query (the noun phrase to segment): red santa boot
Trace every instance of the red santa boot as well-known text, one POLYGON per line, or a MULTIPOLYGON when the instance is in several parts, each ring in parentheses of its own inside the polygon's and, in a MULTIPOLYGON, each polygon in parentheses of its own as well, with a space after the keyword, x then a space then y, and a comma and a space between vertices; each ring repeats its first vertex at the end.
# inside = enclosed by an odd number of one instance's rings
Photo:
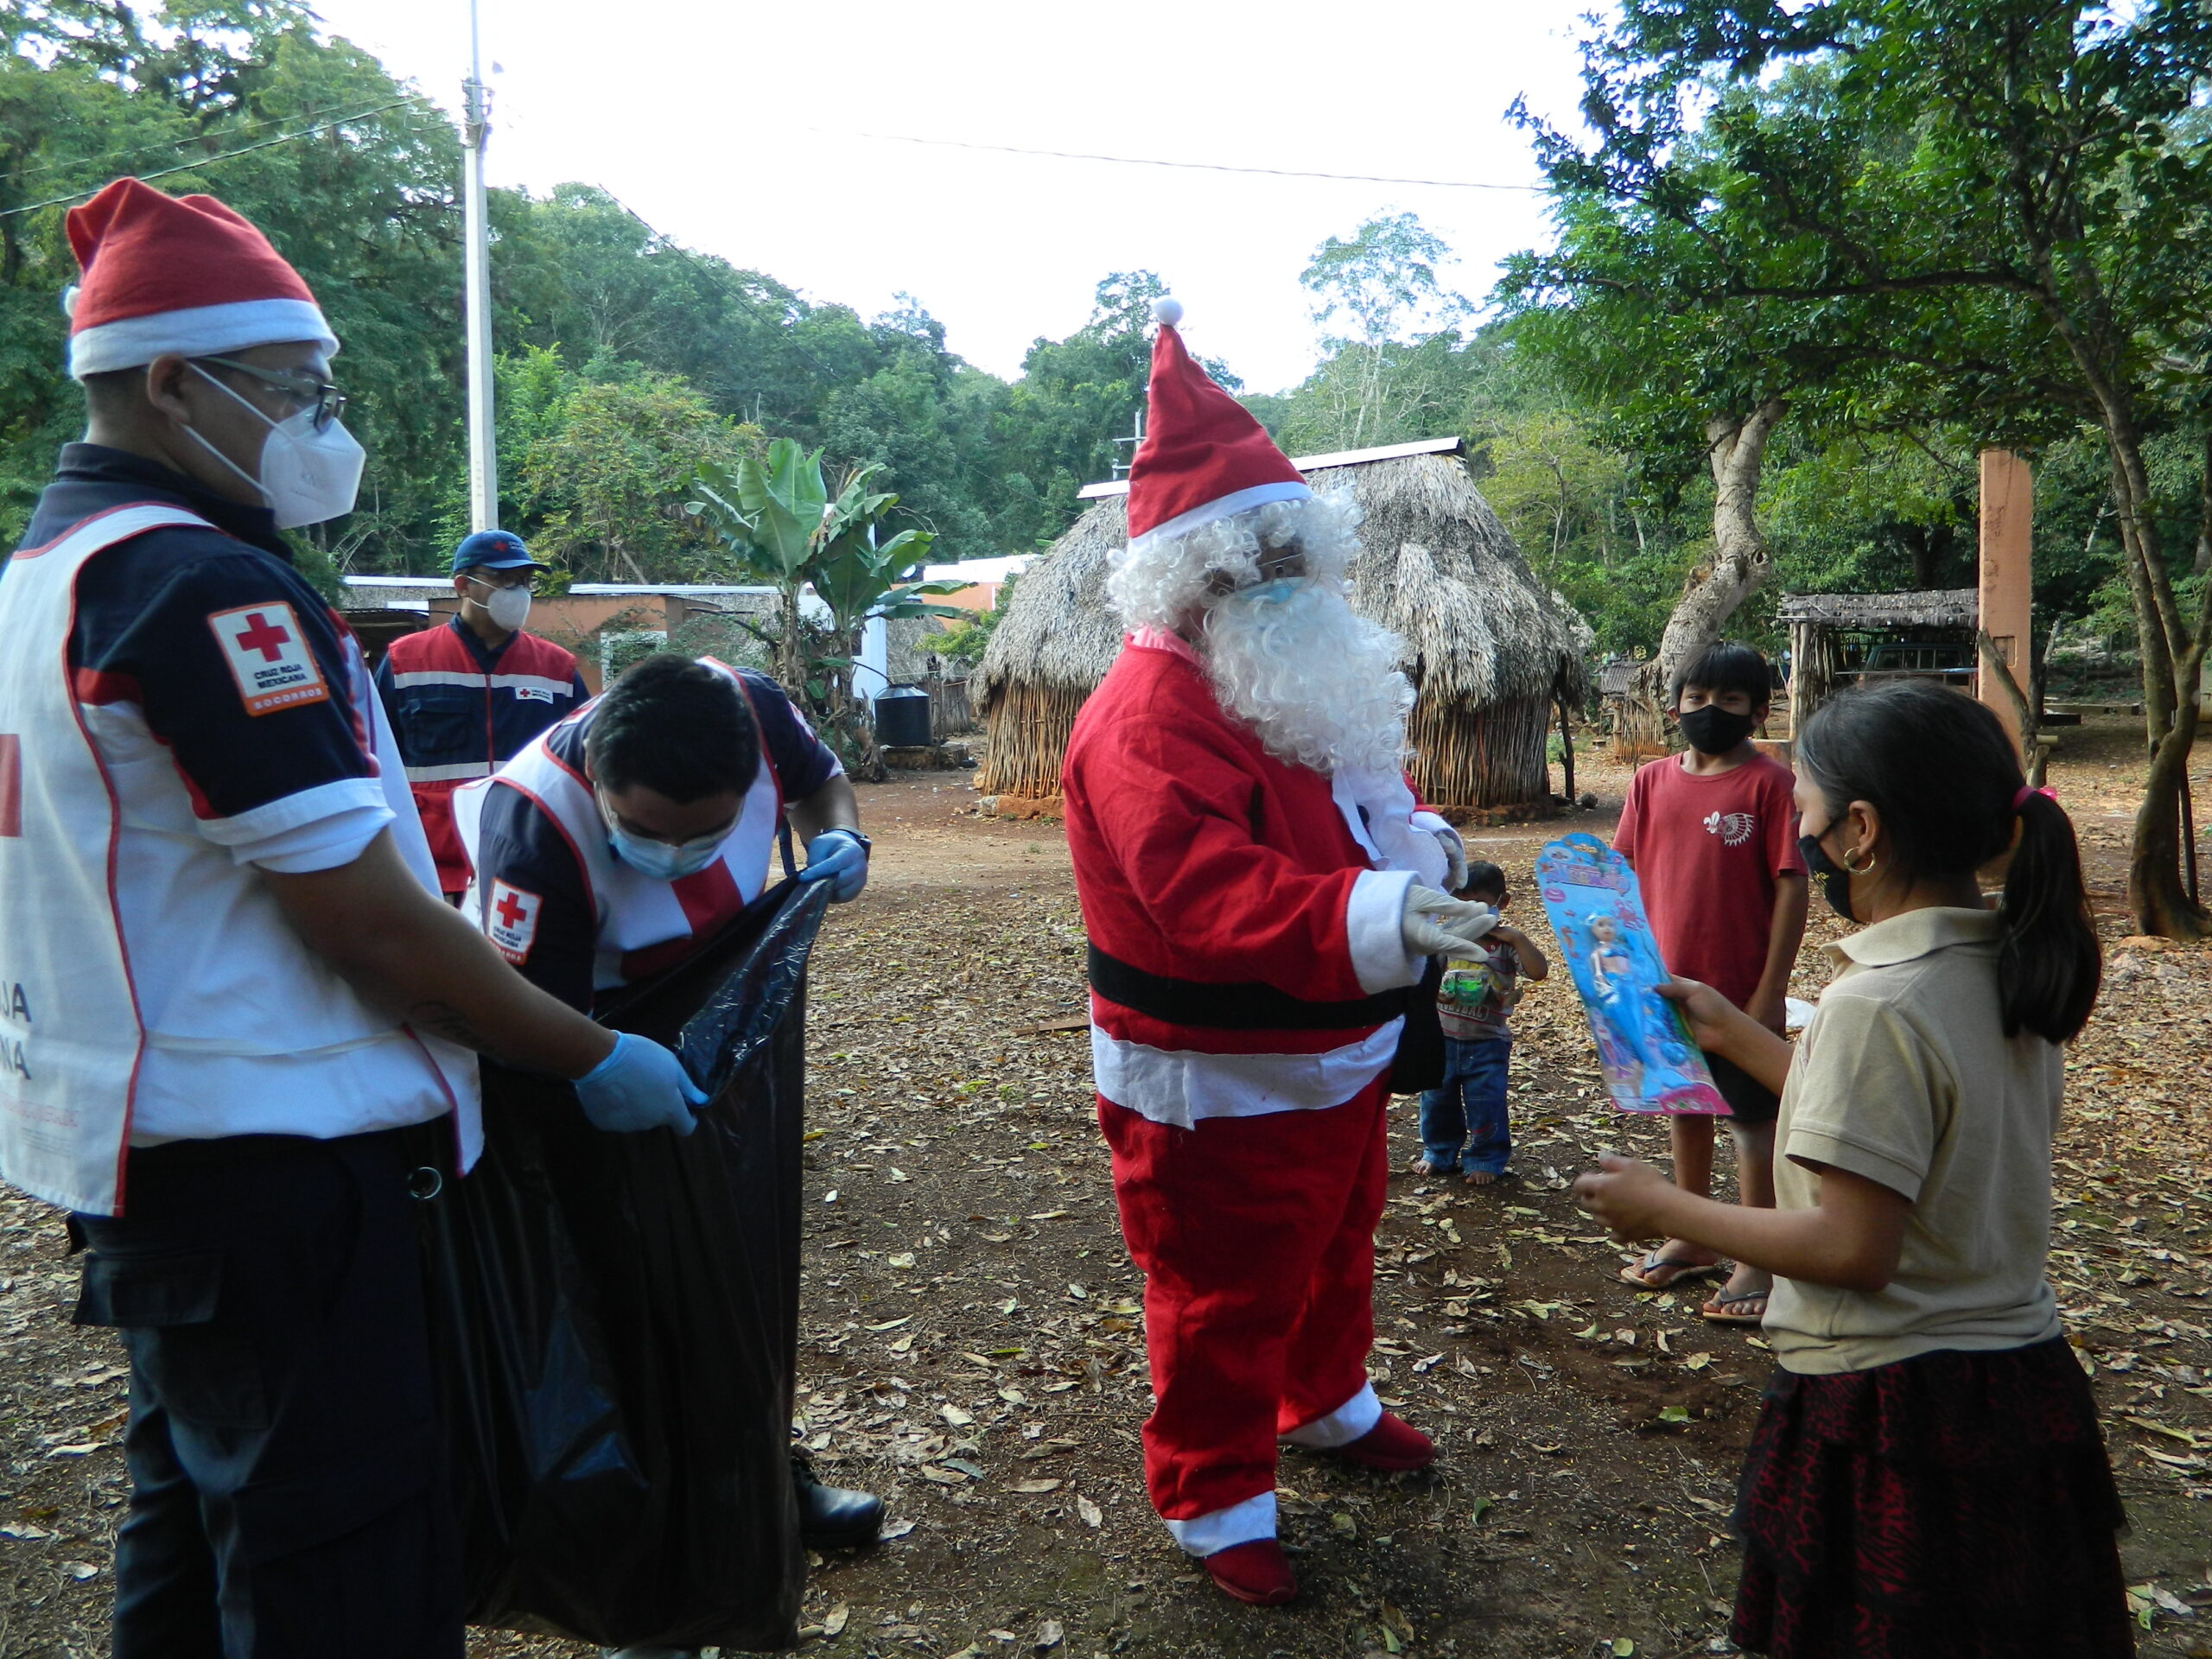
POLYGON ((1425 1468, 1436 1459, 1436 1446, 1430 1438, 1386 1410, 1368 1433, 1335 1449, 1337 1455, 1365 1466, 1382 1471, 1406 1471, 1425 1468))
POLYGON ((1203 1558, 1203 1564, 1214 1582, 1231 1598, 1254 1605, 1272 1606, 1290 1602, 1298 1593, 1298 1585, 1287 1558, 1276 1538, 1255 1539, 1225 1548, 1203 1558))

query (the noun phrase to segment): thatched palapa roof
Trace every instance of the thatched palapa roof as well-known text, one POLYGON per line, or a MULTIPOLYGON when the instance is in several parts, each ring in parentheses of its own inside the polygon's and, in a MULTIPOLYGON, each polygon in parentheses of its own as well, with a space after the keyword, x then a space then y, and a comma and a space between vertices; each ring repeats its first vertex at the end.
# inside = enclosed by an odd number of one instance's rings
POLYGON ((1878 594, 1807 594, 1784 595, 1777 607, 1777 620, 1784 624, 1802 623, 1846 631, 1874 631, 1900 627, 1975 628, 1978 620, 1978 589, 1970 588, 1878 594))
POLYGON ((1560 690, 1578 700, 1587 687, 1585 656, 1594 636, 1565 600, 1537 581, 1459 459, 1449 454, 1429 454, 1316 469, 1306 476, 1318 494, 1350 490, 1362 506, 1362 555, 1350 569, 1353 608, 1397 632, 1408 644, 1404 666, 1425 696, 1440 696, 1476 707, 1527 698, 1548 699, 1560 690))
POLYGON ((980 708, 988 708, 1009 682, 1020 680, 1084 696, 1097 685, 1120 651, 1122 624, 1105 593, 1109 558, 1128 542, 1126 496, 1115 496, 1096 501, 1022 575, 970 684, 980 708))
MULTIPOLYGON (((1350 571, 1353 607, 1399 633, 1407 642, 1406 668, 1424 694, 1478 708, 1509 701, 1584 694, 1590 628, 1562 598, 1537 581, 1457 455, 1457 442, 1446 441, 1319 458, 1305 476, 1318 493, 1350 489, 1363 506, 1362 554, 1350 571)), ((1103 589, 1109 559, 1127 541, 1126 495, 1092 486, 1093 505, 1021 579, 1007 616, 996 628, 977 677, 986 708, 1015 682, 1087 694, 1102 678, 1119 652, 1122 629, 1103 589)))

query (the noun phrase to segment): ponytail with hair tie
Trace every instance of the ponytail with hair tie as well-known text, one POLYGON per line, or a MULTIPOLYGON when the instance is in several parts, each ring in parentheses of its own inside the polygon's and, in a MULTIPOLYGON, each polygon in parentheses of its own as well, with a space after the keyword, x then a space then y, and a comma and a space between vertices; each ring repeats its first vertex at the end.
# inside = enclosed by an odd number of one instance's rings
POLYGON ((1808 721, 1796 744, 1798 766, 1839 816, 1856 799, 1876 807, 1888 838, 1894 874, 1905 882, 1967 876, 2011 854, 2000 904, 1999 976, 2005 1034, 2030 1031, 2056 1044, 2070 1040, 2086 1023, 2101 988, 2101 960, 2072 823, 2051 789, 2025 784, 2017 747, 1992 710, 1925 681, 1860 687, 1834 697, 1808 721))

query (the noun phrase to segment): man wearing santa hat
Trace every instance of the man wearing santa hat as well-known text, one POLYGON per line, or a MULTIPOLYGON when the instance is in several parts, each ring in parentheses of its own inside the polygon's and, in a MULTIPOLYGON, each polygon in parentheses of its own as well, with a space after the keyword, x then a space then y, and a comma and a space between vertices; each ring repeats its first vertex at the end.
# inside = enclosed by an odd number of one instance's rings
POLYGON ((1372 1234, 1384 1200, 1387 1080, 1411 988, 1429 955, 1465 950, 1497 922, 1493 912, 1447 896, 1465 865, 1457 834, 1417 804, 1402 769, 1411 690, 1397 666, 1401 641, 1350 610, 1343 574, 1358 549, 1349 495, 1315 496, 1255 420, 1192 361, 1176 328, 1180 306, 1160 302, 1146 437, 1130 468, 1128 543, 1108 584, 1129 631, 1120 658, 1077 719, 1062 783, 1074 872, 1089 936, 1094 1073, 1125 1238, 1146 1278, 1147 1336, 1156 1405, 1143 1430, 1147 1488, 1172 1533, 1229 1595, 1263 1605, 1290 1600, 1297 1585, 1276 1539, 1275 1459, 1281 1440, 1384 1471, 1417 1470, 1435 1456, 1430 1440, 1382 1408, 1364 1370, 1371 1338, 1372 1234))
POLYGON ((120 180, 67 217, 83 278, 71 312, 70 363, 90 410, 0 582, 0 1179, 67 1210, 86 1252, 77 1322, 119 1328, 130 1359, 130 1508, 116 1538, 113 1652, 122 1659, 459 1659, 463 1646, 456 1545, 447 1505, 411 1205, 480 1147, 474 1048, 576 1080, 581 1105, 603 1128, 688 1129, 698 1092, 666 1049, 606 1030, 525 982, 437 894, 433 862, 362 655, 343 623, 294 569, 281 531, 350 512, 364 456, 342 424, 328 361, 338 345, 308 287, 255 227, 218 201, 120 180))

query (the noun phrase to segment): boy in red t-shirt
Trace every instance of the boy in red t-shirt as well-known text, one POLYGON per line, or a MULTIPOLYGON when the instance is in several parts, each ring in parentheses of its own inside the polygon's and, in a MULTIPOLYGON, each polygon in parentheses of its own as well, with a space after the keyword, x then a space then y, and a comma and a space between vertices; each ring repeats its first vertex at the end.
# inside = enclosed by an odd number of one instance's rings
MULTIPOLYGON (((1778 1034, 1785 1029, 1785 992, 1808 918, 1808 877, 1800 851, 1791 771, 1758 753, 1750 738, 1769 711, 1770 677, 1764 658, 1746 645, 1723 643, 1709 646, 1680 671, 1670 690, 1670 710, 1690 747, 1683 754, 1643 766, 1632 780, 1613 845, 1636 868, 1656 944, 1670 973, 1706 982, 1778 1034)), ((1707 1057, 1717 1085, 1732 1109, 1739 1201, 1751 1208, 1773 1206, 1773 1148, 1777 1097, 1725 1058, 1707 1057)), ((1713 1153, 1713 1117, 1681 1114, 1669 1119, 1675 1182, 1685 1191, 1709 1196, 1713 1153)), ((1656 1290, 1716 1271, 1716 1254, 1671 1237, 1620 1274, 1640 1287, 1656 1290)), ((1715 1323, 1758 1325, 1764 1314, 1771 1275, 1741 1264, 1700 1312, 1715 1323)))

